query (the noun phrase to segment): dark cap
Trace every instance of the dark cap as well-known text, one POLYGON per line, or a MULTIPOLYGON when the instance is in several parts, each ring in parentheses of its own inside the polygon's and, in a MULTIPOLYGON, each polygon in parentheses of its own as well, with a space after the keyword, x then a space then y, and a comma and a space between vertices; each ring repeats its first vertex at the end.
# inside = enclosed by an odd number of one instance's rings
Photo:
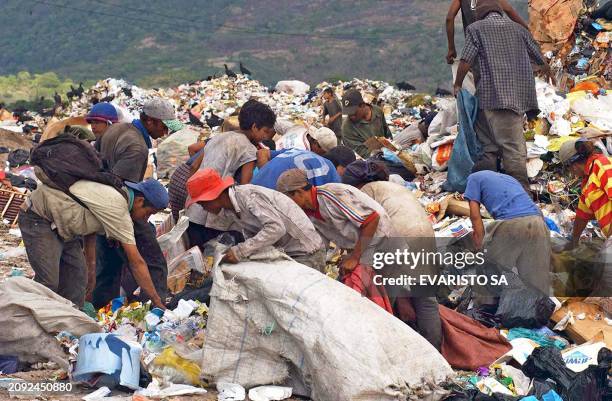
POLYGON ((354 115, 360 105, 364 103, 363 97, 359 91, 355 89, 350 89, 345 91, 343 95, 342 101, 343 113, 349 116, 354 115))
POLYGON ((356 160, 356 156, 353 150, 345 146, 340 145, 333 148, 322 157, 324 157, 332 162, 335 167, 341 166, 346 167, 352 163, 356 160))

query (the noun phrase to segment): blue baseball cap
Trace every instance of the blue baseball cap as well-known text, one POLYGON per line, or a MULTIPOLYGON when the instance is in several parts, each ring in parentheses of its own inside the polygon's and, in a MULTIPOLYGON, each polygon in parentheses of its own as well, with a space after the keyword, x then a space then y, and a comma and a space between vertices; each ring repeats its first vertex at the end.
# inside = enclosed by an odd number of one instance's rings
POLYGON ((169 203, 169 197, 166 188, 158 181, 154 179, 148 179, 138 183, 125 182, 126 186, 139 192, 142 193, 146 200, 153 205, 156 209, 165 209, 169 203))

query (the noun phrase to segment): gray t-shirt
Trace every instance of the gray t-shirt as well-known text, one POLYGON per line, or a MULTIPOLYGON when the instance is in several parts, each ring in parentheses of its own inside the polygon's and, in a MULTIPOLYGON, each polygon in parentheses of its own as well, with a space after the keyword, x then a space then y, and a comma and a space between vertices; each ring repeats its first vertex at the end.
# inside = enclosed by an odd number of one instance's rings
MULTIPOLYGON (((257 159, 257 149, 244 134, 231 131, 216 135, 209 140, 204 148, 204 154, 202 162, 199 169, 211 168, 217 171, 222 177, 229 176, 234 177, 240 168, 244 165, 257 159)), ((202 225, 206 225, 206 213, 202 207, 197 204, 192 204, 186 211, 186 216, 194 223, 202 225)))
MULTIPOLYGON (((330 118, 342 112, 342 109, 339 101, 336 97, 330 102, 325 102, 323 108, 324 106, 324 115, 328 115, 330 118)), ((342 122, 342 116, 338 117, 329 127, 339 138, 341 136, 342 122)))

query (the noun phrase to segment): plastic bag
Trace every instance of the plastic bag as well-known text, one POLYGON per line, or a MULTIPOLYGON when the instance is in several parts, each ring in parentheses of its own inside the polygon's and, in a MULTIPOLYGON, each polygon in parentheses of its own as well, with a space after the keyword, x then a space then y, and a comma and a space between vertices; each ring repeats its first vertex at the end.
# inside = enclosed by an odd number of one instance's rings
POLYGON ((205 265, 202 253, 199 247, 196 246, 192 248, 173 259, 168 265, 168 273, 167 280, 168 288, 172 294, 176 294, 184 290, 188 280, 191 271, 195 270, 203 274, 205 271, 205 265))
POLYGON ((500 300, 496 316, 500 318, 503 326, 507 328, 521 327, 526 328, 539 328, 547 324, 554 311, 555 305, 548 297, 528 288, 520 289, 508 289, 503 291, 500 300))
POLYGON ((199 133, 189 128, 185 128, 169 136, 162 142, 158 145, 157 152, 157 170, 159 178, 166 178, 170 176, 179 165, 187 161, 189 158, 188 146, 197 142, 198 141, 199 133))
POLYGON ((189 218, 185 216, 181 216, 176 224, 171 231, 158 237, 157 240, 163 254, 167 261, 171 261, 172 260, 184 252, 185 252, 186 248, 183 236, 189 226, 189 218))
POLYGON ((154 359, 149 371, 151 375, 161 377, 164 381, 168 383, 197 385, 201 384, 200 375, 201 371, 200 367, 197 363, 184 359, 177 355, 173 347, 168 347, 163 350, 161 354, 154 359))
POLYGON ((436 148, 432 156, 432 169, 435 171, 444 171, 447 167, 452 153, 453 143, 447 143, 436 148))

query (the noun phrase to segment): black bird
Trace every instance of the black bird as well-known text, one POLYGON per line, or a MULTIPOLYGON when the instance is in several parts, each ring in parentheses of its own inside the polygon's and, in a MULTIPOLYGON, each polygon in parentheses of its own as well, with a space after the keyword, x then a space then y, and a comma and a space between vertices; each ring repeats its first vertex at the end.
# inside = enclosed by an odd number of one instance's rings
POLYGON ((78 95, 76 95, 76 90, 71 84, 70 86, 71 90, 70 91, 66 93, 66 97, 67 96, 69 100, 71 100, 78 95))
POLYGON ((79 87, 77 88, 75 93, 78 98, 79 98, 83 95, 84 91, 83 85, 82 81, 79 85, 79 87))
POLYGON ((54 95, 54 99, 55 105, 60 105, 62 104, 62 100, 60 95, 56 91, 54 95))
POLYGON ((252 75, 251 71, 246 68, 242 63, 241 61, 240 63, 240 70, 243 75, 252 75))
POLYGON ((124 87, 121 89, 124 94, 130 98, 134 97, 133 96, 133 94, 131 89, 132 88, 124 87))
POLYGON ((100 99, 99 101, 102 102, 110 102, 114 100, 115 96, 116 95, 109 95, 105 97, 100 99))
POLYGON ((449 91, 445 89, 438 87, 436 90, 435 95, 438 96, 442 97, 447 96, 452 96, 452 93, 449 91))
POLYGON ((190 110, 188 114, 189 118, 189 122, 193 125, 200 127, 204 127, 204 125, 197 116, 195 116, 190 110))
POLYGON ((226 75, 231 78, 237 78, 237 74, 233 71, 228 68, 227 64, 224 64, 225 70, 226 75))
POLYGON ((223 119, 214 114, 214 113, 211 109, 210 113, 210 117, 207 117, 206 120, 207 125, 211 128, 222 125, 224 121, 223 119))
POLYGON ((405 81, 400 81, 402 82, 397 82, 396 85, 400 90, 408 90, 406 91, 415 90, 416 88, 416 87, 409 83, 405 81))

